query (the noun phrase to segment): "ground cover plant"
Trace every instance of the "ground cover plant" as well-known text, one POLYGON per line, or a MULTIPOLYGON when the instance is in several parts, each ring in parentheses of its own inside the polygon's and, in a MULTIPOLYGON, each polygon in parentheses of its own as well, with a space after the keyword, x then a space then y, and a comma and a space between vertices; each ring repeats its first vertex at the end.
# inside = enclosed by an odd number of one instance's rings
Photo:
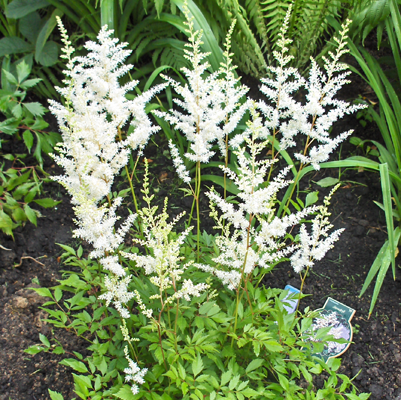
MULTIPOLYGON (((309 80, 302 78, 295 69, 287 66, 291 59, 288 53, 289 40, 285 38, 289 15, 285 21, 276 52, 277 67, 269 67, 274 78, 261 80, 267 102, 240 101, 245 89, 235 76, 230 53, 230 38, 226 43, 225 64, 214 74, 207 74, 206 54, 200 52, 201 32, 195 31, 188 13, 189 49, 185 51, 192 68, 182 70, 189 83, 184 86, 166 77, 180 97, 175 98, 178 109, 154 113, 185 133, 187 146, 186 159, 195 164, 193 180, 175 144, 170 144, 177 172, 198 202, 202 179, 201 162, 207 162, 219 148, 223 156, 221 168, 226 177, 222 186, 228 191, 228 177, 236 187, 236 199, 212 189, 207 192, 218 233, 200 233, 200 213, 196 212, 196 240, 192 237, 190 219, 182 232, 176 234, 173 229, 183 214, 169 220, 167 199, 161 212, 153 205, 147 169, 143 179, 143 208, 136 200, 135 191, 131 191, 135 208, 121 224, 116 211, 130 190, 118 193, 112 189, 115 177, 128 163, 133 150, 141 152, 152 134, 158 130, 146 113, 145 106, 165 85, 158 86, 128 101, 124 95, 138 84, 134 80, 121 87, 118 79, 131 68, 122 64, 128 53, 104 27, 98 35, 98 43, 87 41, 88 56, 72 58, 73 49, 62 29, 66 65, 66 87, 59 90, 65 100, 64 105, 52 101, 52 111, 57 116, 64 139, 55 158, 66 173, 56 178, 71 194, 78 225, 75 235, 94 246, 89 259, 82 258, 83 250, 64 246, 67 265, 79 267, 79 272, 67 271, 57 288, 34 290, 52 300, 43 305, 50 316, 47 321, 57 326, 70 329, 89 342, 93 355, 85 359, 78 353, 62 362, 75 370, 76 395, 83 399, 120 398, 255 398, 368 398, 366 394, 357 395, 349 377, 336 373, 340 360, 331 360, 326 364, 314 355, 330 342, 344 343, 332 336, 329 328, 313 332, 310 327, 316 314, 309 311, 288 314, 283 304, 287 293, 280 289, 268 289, 259 285, 265 274, 287 259, 304 282, 308 272, 337 241, 342 229, 330 233, 329 210, 330 194, 318 206, 316 192, 301 200, 296 190, 301 174, 309 164, 316 170, 350 131, 331 139, 328 131, 334 121, 361 108, 333 98, 346 80, 345 66, 338 61, 345 51, 347 26, 341 31, 336 52, 325 60, 325 74, 313 60, 309 80), (324 372, 329 376, 319 389, 312 377, 324 372), (305 137, 301 147, 290 153, 298 133, 305 137), (301 87, 308 93, 301 102, 293 98, 301 87), (281 157, 289 164, 284 169, 276 167, 281 157), (129 231, 133 245, 123 239, 129 231), (294 181, 285 179, 291 170, 294 181), (242 120, 246 129, 236 129, 242 120)), ((42 345, 27 349, 32 354, 42 351, 64 352, 61 346, 51 346, 47 338, 41 337, 42 345)), ((125 171, 131 187, 134 171, 125 171)), ((60 395, 51 391, 51 398, 60 399, 60 395)))

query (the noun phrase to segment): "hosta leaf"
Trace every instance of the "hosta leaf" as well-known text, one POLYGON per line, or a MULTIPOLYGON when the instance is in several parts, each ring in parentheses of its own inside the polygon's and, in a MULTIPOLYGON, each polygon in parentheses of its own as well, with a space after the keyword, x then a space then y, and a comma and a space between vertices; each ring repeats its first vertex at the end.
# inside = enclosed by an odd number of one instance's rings
POLYGON ((23 17, 39 9, 46 7, 50 5, 47 0, 14 0, 7 6, 5 14, 6 14, 7 18, 18 19, 23 17))
POLYGON ((9 36, 11 37, 7 37, 0 39, 0 57, 7 55, 21 53, 28 52, 33 50, 33 46, 27 42, 22 39, 15 36, 9 36))

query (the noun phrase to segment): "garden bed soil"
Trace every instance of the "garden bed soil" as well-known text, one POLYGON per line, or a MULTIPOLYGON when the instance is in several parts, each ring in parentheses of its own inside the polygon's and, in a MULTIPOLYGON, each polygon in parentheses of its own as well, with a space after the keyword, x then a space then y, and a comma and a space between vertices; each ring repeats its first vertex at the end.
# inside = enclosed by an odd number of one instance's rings
MULTIPOLYGON (((401 400, 401 271, 397 266, 395 282, 390 269, 384 281, 378 301, 370 320, 368 316, 372 287, 362 298, 358 296, 371 265, 386 238, 386 227, 384 213, 374 204, 374 200, 381 201, 380 176, 363 170, 348 170, 341 173, 341 186, 332 198, 331 209, 334 228, 346 228, 339 240, 325 258, 312 269, 307 279, 303 292, 312 295, 301 302, 301 310, 308 305, 314 308, 322 308, 327 297, 331 297, 357 310, 352 322, 354 329, 353 343, 342 357, 342 365, 339 372, 355 378, 354 383, 361 392, 372 392, 371 399, 401 400)), ((28 288, 40 285, 51 288, 61 278, 60 249, 55 243, 78 245, 72 238, 73 211, 63 189, 57 183, 48 183, 43 185, 49 196, 63 201, 54 209, 40 210, 44 218, 39 218, 37 228, 30 224, 15 231, 15 240, 0 233, 0 244, 11 251, 0 250, 0 400, 30 400, 49 399, 48 389, 62 393, 65 400, 74 398, 71 369, 57 363, 75 351, 86 354, 86 344, 67 331, 54 329, 44 321, 46 314, 39 307, 45 300, 28 288), (23 350, 39 342, 40 332, 49 338, 53 335, 64 347, 69 354, 61 355, 42 353, 30 355, 23 350)), ((167 152, 167 144, 157 141, 146 150, 145 156, 151 161, 151 184, 159 198, 169 196, 169 206, 174 214, 191 207, 191 199, 183 197, 181 191, 177 189, 177 182, 167 152)), ((266 276, 263 282, 266 286, 283 288, 287 283, 300 288, 300 281, 289 265, 281 265, 266 276)), ((318 187, 315 182, 327 176, 339 177, 339 170, 322 170, 308 176, 301 184, 301 190, 319 190, 321 200, 331 189, 318 187)), ((365 138, 377 138, 377 130, 362 128, 353 115, 335 127, 335 131, 341 131, 356 128, 356 135, 365 138)), ((346 143, 341 150, 341 158, 355 152, 355 147, 346 143)), ((208 222, 207 201, 203 199, 203 215, 208 222)), ((55 168, 50 161, 47 166, 47 171, 54 175, 55 168)), ((348 97, 355 98, 358 93, 354 93, 348 97)), ((338 151, 333 158, 340 156, 338 151)))

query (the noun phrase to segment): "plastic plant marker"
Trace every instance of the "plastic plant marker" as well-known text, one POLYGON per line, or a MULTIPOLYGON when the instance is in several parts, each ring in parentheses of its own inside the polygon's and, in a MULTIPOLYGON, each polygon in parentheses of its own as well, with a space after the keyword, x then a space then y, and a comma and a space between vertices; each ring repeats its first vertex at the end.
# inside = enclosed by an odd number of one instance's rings
POLYGON ((322 352, 315 355, 321 358, 326 362, 331 358, 337 357, 343 354, 350 347, 353 336, 353 329, 350 322, 355 313, 355 310, 329 297, 322 308, 317 310, 321 316, 314 319, 314 325, 324 325, 328 327, 331 326, 332 330, 328 333, 339 339, 344 339, 348 341, 348 343, 329 342, 322 352), (324 321, 323 323, 319 321, 324 321))
POLYGON ((297 307, 299 300, 299 296, 300 290, 290 285, 286 285, 284 289, 284 290, 288 290, 289 293, 287 295, 283 300, 284 307, 287 311, 289 315, 290 314, 294 313, 297 307), (295 295, 299 295, 296 298, 295 295))

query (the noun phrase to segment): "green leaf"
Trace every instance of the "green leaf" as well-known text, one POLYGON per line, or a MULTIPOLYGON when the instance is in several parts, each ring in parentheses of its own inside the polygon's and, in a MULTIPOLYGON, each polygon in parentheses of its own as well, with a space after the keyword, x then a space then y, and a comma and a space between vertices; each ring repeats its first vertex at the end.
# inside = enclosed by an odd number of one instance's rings
POLYGON ((56 206, 58 204, 62 202, 60 201, 56 201, 50 198, 44 198, 40 199, 37 199, 33 201, 44 208, 52 208, 56 206))
POLYGON ((6 13, 7 18, 18 19, 23 17, 39 9, 44 8, 50 5, 47 0, 13 0, 6 8, 5 15, 6 13))
POLYGON ((74 369, 76 371, 80 373, 84 373, 88 372, 88 370, 86 366, 83 362, 75 360, 71 358, 67 358, 59 362, 59 364, 65 365, 70 367, 74 369))
POLYGON ((192 365, 192 370, 195 377, 200 374, 204 367, 200 354, 198 353, 196 358, 192 365))
POLYGON ((64 400, 63 396, 59 393, 51 390, 52 389, 48 389, 48 390, 51 400, 64 400))
POLYGON ((41 116, 45 114, 47 110, 41 104, 37 102, 33 102, 29 103, 23 103, 23 106, 30 112, 35 116, 41 116))
POLYGON ((328 177, 325 178, 320 180, 316 183, 316 184, 322 187, 326 187, 333 186, 338 183, 340 182, 338 178, 328 177))
POLYGON ((135 400, 137 397, 132 394, 131 387, 128 385, 124 385, 114 396, 122 400, 135 400))
POLYGON ((18 81, 16 77, 11 73, 10 72, 3 69, 2 72, 9 83, 14 84, 12 85, 17 85, 18 83, 18 81))
POLYGON ((44 349, 42 346, 38 345, 34 345, 24 350, 24 352, 30 354, 30 355, 34 355, 39 353, 45 350, 44 349))
POLYGON ((37 226, 37 216, 34 210, 31 208, 26 204, 24 206, 24 210, 27 217, 30 222, 36 226, 37 226))
POLYGON ((20 119, 22 115, 22 107, 20 103, 17 103, 11 110, 12 113, 15 118, 20 119))
POLYGON ((305 203, 305 207, 307 207, 314 204, 318 201, 318 196, 319 192, 317 191, 313 191, 315 192, 308 193, 308 195, 306 197, 305 203))
POLYGON ((32 134, 29 130, 25 130, 23 133, 23 139, 26 146, 29 152, 30 152, 31 149, 33 145, 34 138, 32 134))
POLYGON ((5 233, 8 235, 13 236, 12 230, 17 227, 17 225, 13 223, 12 219, 2 210, 0 210, 0 229, 5 233))
POLYGON ((227 370, 229 371, 224 372, 221 377, 221 386, 224 386, 231 378, 232 374, 231 370, 227 370))
POLYGON ((23 60, 17 64, 16 68, 18 80, 19 83, 23 82, 29 75, 31 71, 31 70, 28 64, 23 60))
POLYGON ((33 290, 41 296, 44 297, 54 298, 53 297, 49 289, 47 288, 30 288, 30 290, 33 290))
POLYGON ((11 37, 7 37, 0 39, 0 57, 7 55, 20 53, 29 52, 33 50, 33 46, 27 42, 22 39, 15 36, 9 36, 11 37))
POLYGON ((46 336, 40 333, 39 336, 40 340, 45 346, 49 348, 50 347, 50 343, 46 336))
POLYGON ((33 12, 23 17, 19 22, 19 30, 22 35, 31 43, 35 43, 38 34, 40 30, 41 24, 42 21, 38 12, 33 12))
MULTIPOLYGON (((36 79, 30 79, 23 82, 20 86, 23 90, 26 90, 36 85, 43 80, 39 78, 34 78, 36 79)), ((35 128, 32 126, 30 127, 33 129, 41 129, 39 128, 35 128)))
POLYGON ((57 24, 57 20, 56 17, 62 17, 64 13, 59 9, 55 9, 50 17, 46 22, 39 33, 36 41, 35 52, 35 60, 45 66, 49 66, 54 64, 58 61, 57 58, 58 49, 55 42, 48 42, 48 38, 53 31, 57 24), (50 43, 54 43, 50 47, 46 45, 50 43), (44 54, 42 57, 42 52, 44 54))
POLYGON ((266 341, 263 341, 263 345, 265 346, 267 350, 274 352, 279 352, 283 350, 281 344, 274 340, 270 340, 266 341))
POLYGON ((387 162, 383 164, 380 164, 379 168, 383 198, 383 203, 385 211, 386 222, 389 242, 390 245, 389 248, 391 252, 392 266, 394 280, 396 279, 395 274, 395 256, 394 233, 393 235, 394 228, 392 212, 391 195, 391 191, 389 173, 387 162))
POLYGON ((248 373, 258 368, 263 364, 264 360, 262 359, 255 359, 253 360, 252 360, 246 369, 246 373, 248 373))

